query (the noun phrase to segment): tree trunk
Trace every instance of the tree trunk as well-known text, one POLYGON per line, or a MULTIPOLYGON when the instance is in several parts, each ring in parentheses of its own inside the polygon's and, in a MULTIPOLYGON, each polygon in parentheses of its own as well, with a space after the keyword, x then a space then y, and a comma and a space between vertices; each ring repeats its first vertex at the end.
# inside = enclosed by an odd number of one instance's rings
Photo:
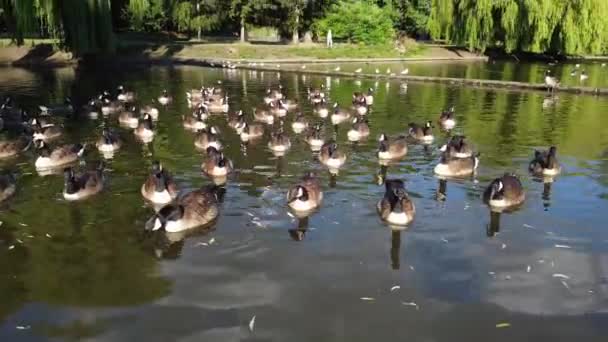
POLYGON ((299 19, 300 13, 298 12, 300 12, 298 8, 296 8, 295 11, 295 22, 292 35, 292 43, 295 44, 299 44, 299 25, 300 17, 299 19))
POLYGON ((240 26, 240 39, 241 43, 247 42, 246 41, 246 35, 245 22, 245 18, 243 17, 241 17, 240 26))
POLYGON ((200 26, 199 26, 197 30, 197 36, 199 41, 203 40, 202 39, 202 30, 200 26))

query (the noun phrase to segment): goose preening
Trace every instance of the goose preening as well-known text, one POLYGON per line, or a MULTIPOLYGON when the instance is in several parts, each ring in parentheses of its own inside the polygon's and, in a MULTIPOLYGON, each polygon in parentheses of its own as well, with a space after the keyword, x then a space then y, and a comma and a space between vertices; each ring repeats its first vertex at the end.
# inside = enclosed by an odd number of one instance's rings
POLYGON ((473 154, 473 150, 468 142, 466 137, 462 135, 453 135, 448 142, 438 149, 442 152, 447 152, 451 156, 455 158, 470 158, 473 154))
POLYGON ((162 164, 158 161, 154 161, 152 165, 151 172, 141 188, 141 195, 147 200, 155 204, 166 204, 174 200, 178 194, 178 187, 170 173, 163 168, 162 164))
POLYGON ((494 209, 503 209, 517 206, 523 203, 525 199, 525 192, 519 178, 512 174, 506 174, 501 177, 494 179, 485 190, 483 194, 483 198, 484 202, 494 209))
POLYGON ((529 163, 529 171, 535 175, 550 176, 554 176, 560 173, 561 168, 557 160, 556 154, 557 150, 555 146, 551 146, 547 151, 535 151, 533 160, 529 163))
POLYGON ((415 207, 407 192, 403 181, 399 180, 385 180, 385 193, 383 198, 378 202, 377 207, 378 212, 382 220, 395 225, 406 225, 414 219, 415 213, 415 207))
POLYGON ((304 214, 311 212, 321 205, 323 197, 323 193, 321 187, 321 183, 314 173, 307 173, 306 175, 290 188, 287 194, 287 203, 290 208, 297 213, 304 214))
POLYGON ((210 224, 219 216, 219 197, 222 190, 220 187, 213 185, 207 185, 198 190, 192 191, 177 199, 176 203, 167 205, 159 210, 145 225, 146 229, 154 231, 159 230, 163 230, 168 233, 173 233, 180 232, 210 224))

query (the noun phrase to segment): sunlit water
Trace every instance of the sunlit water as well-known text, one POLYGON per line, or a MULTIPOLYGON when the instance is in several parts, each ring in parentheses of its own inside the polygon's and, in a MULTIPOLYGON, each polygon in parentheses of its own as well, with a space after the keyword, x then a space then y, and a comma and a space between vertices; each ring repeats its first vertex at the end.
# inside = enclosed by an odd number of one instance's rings
MULTIPOLYGON (((567 340, 604 341, 607 332, 605 311, 608 297, 608 236, 606 221, 608 209, 608 99, 564 94, 552 99, 541 93, 475 89, 434 84, 408 84, 282 74, 190 68, 126 68, 117 70, 0 70, 0 93, 13 95, 27 109, 72 94, 77 100, 122 83, 146 103, 167 88, 177 101, 162 112, 155 140, 147 146, 137 142, 129 130, 117 128, 126 144, 109 164, 105 192, 79 204, 62 200, 62 176, 40 177, 33 168, 33 153, 0 164, 3 171, 18 171, 18 194, 0 207, 0 341, 76 340, 107 341, 215 341, 257 340, 290 341, 363 341, 392 339, 422 341, 478 341, 567 340), (306 102, 306 87, 326 84, 332 100, 347 105, 353 91, 376 88, 375 104, 369 117, 372 133, 368 141, 354 145, 346 141, 347 124, 338 128, 337 140, 349 154, 347 164, 333 180, 300 137, 291 134, 293 147, 284 158, 274 157, 267 148, 267 135, 260 143, 244 148, 221 115, 210 120, 221 129, 227 155, 234 161, 237 171, 229 180, 219 220, 212 229, 181 236, 150 235, 143 232, 144 223, 153 213, 138 193, 153 159, 161 160, 173 173, 184 191, 209 183, 199 170, 203 156, 193 148, 193 135, 182 128, 181 115, 189 113, 184 95, 187 90, 221 80, 230 97, 231 110, 243 109, 250 116, 252 107, 260 105, 265 87, 283 85, 290 99, 298 99, 310 120, 317 120, 306 102), (468 135, 481 154, 481 165, 475 178, 447 182, 445 201, 438 200, 439 181, 432 173, 438 158, 436 147, 448 138, 436 129, 437 141, 427 148, 413 145, 405 159, 388 167, 387 177, 404 179, 418 211, 414 222, 404 231, 393 231, 379 220, 374 206, 385 190, 377 183, 380 167, 375 156, 378 134, 403 134, 409 121, 436 120, 439 111, 450 106, 456 107, 458 123, 456 132, 468 135), (493 178, 509 171, 520 175, 528 197, 520 211, 501 214, 499 226, 490 225, 490 212, 479 199, 484 188, 493 178), (315 170, 323 180, 325 199, 321 209, 304 222, 289 216, 284 199, 287 188, 309 170, 315 170), (543 148, 556 144, 564 171, 549 187, 527 175, 527 164, 535 148, 543 148), (291 239, 295 229, 305 233, 302 242, 291 239), (248 328, 254 315, 253 333, 248 328)), ((81 117, 64 121, 67 142, 94 142, 102 122, 81 117)), ((91 148, 85 158, 90 168, 101 157, 91 148)), ((461 66, 437 65, 449 71, 461 66)))

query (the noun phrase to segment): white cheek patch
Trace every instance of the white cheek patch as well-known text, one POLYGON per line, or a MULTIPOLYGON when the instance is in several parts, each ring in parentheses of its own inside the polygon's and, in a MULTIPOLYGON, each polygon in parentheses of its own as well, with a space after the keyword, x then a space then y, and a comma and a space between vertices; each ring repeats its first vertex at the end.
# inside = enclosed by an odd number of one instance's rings
POLYGON ((303 190, 302 188, 298 188, 297 196, 298 198, 303 196, 304 195, 303 190))
POLYGON ((153 229, 153 231, 159 230, 162 226, 162 225, 159 218, 156 218, 155 221, 153 229))

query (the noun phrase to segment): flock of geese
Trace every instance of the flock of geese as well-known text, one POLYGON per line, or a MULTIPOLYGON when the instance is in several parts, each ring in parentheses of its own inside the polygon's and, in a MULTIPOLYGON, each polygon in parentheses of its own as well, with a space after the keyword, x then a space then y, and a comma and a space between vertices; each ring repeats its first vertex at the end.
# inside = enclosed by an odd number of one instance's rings
MULTIPOLYGON (((212 223, 218 217, 223 183, 235 169, 233 163, 224 155, 222 135, 217 127, 210 124, 208 119, 213 116, 224 117, 245 144, 261 139, 270 130, 268 147, 277 157, 286 154, 291 147, 291 140, 285 128, 285 119, 291 116, 291 129, 294 134, 301 135, 322 164, 334 175, 346 163, 347 155, 335 139, 326 137, 323 130, 326 120, 335 126, 351 124, 346 137, 353 142, 369 138, 370 130, 367 117, 374 103, 374 89, 353 94, 351 103, 345 106, 330 102, 329 96, 323 87, 308 90, 308 97, 316 117, 314 122, 301 112, 299 103, 287 98, 281 87, 267 90, 261 104, 248 116, 242 111, 230 112, 227 93, 220 85, 187 91, 186 97, 191 113, 181 117, 184 129, 195 132, 194 145, 206 155, 201 165, 201 171, 215 181, 211 184, 182 195, 171 173, 159 161, 154 161, 148 177, 141 187, 141 196, 155 206, 156 213, 146 224, 146 229, 179 232, 212 223)), ((32 148, 38 156, 32 161, 39 172, 63 172, 64 180, 63 197, 69 201, 86 199, 102 191, 104 187, 104 163, 94 170, 77 173, 72 167, 87 149, 86 144, 51 145, 53 141, 63 134, 62 127, 54 122, 55 117, 76 111, 69 97, 64 104, 40 108, 40 114, 32 117, 16 106, 10 98, 6 98, 0 109, 0 123, 4 130, 14 133, 15 139, 0 139, 0 159, 10 159, 32 148)), ((130 128, 137 139, 146 143, 152 141, 156 133, 155 123, 164 107, 172 103, 173 99, 165 89, 151 105, 135 106, 136 94, 121 86, 113 93, 106 91, 92 98, 82 109, 91 117, 103 116, 106 122, 100 135, 95 140, 95 146, 101 154, 107 157, 120 150, 123 143, 118 134, 106 124, 110 120, 117 120, 121 126, 130 128)), ((466 177, 475 173, 479 163, 479 156, 464 135, 453 135, 447 143, 440 148, 441 157, 433 170, 439 178, 466 177)), ((429 121, 421 124, 410 123, 408 130, 397 136, 379 135, 377 158, 382 165, 405 157, 411 144, 431 144, 434 140, 433 130, 435 122, 429 121)), ((406 225, 414 219, 416 208, 401 179, 383 179, 386 194, 377 202, 377 210, 381 219, 392 225, 406 225)), ((299 217, 306 217, 322 205, 323 191, 320 181, 314 173, 305 173, 300 180, 291 186, 286 195, 286 205, 299 217)), ((494 210, 499 211, 519 206, 525 199, 525 192, 519 179, 514 174, 507 173, 491 182, 483 193, 483 200, 494 210)), ((545 151, 537 151, 529 165, 529 172, 542 176, 556 176, 560 171, 554 146, 545 151)), ((0 201, 5 201, 15 194, 18 186, 14 175, 0 175, 0 201)), ((457 125, 454 107, 440 113, 436 122, 444 131, 450 131, 457 125)))

